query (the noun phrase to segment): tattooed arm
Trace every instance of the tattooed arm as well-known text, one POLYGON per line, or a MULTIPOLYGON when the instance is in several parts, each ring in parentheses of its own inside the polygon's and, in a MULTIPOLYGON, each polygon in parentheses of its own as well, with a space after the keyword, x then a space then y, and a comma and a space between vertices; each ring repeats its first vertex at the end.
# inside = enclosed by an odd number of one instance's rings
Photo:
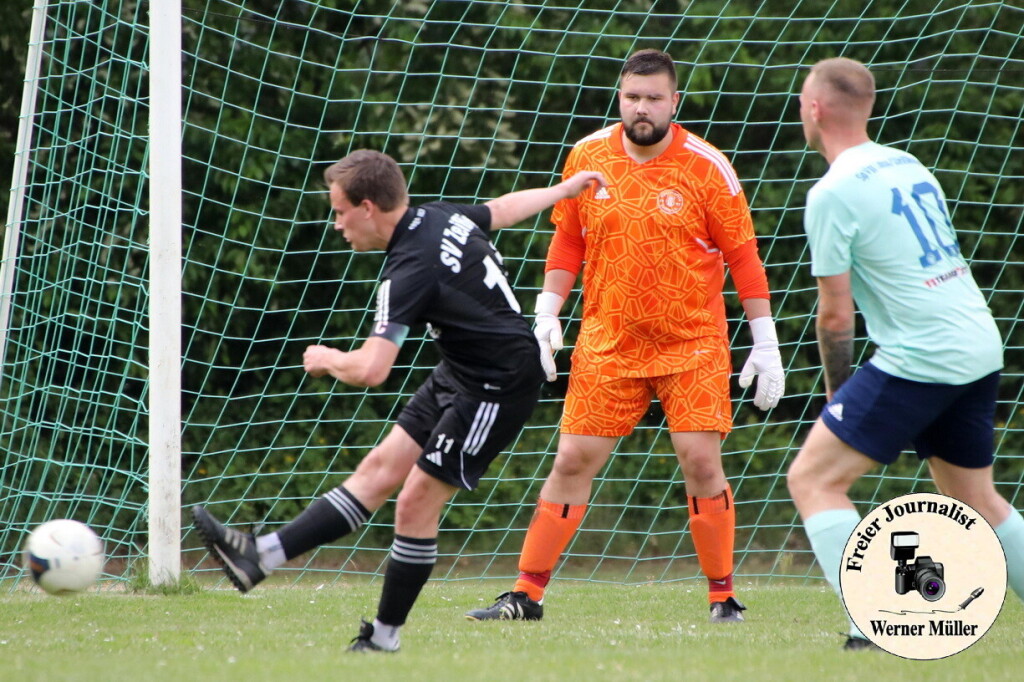
POLYGON ((830 401, 836 390, 850 377, 852 360, 854 329, 854 306, 850 284, 849 272, 838 275, 818 278, 819 299, 816 329, 826 388, 826 396, 830 401))

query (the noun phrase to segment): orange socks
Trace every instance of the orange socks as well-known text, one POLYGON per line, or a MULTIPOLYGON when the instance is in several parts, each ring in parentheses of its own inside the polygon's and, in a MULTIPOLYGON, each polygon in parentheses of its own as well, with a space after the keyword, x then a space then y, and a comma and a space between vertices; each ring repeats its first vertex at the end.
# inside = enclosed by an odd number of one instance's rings
MULTIPOLYGON (((734 596, 732 580, 735 527, 735 512, 731 489, 727 484, 726 489, 716 496, 707 498, 688 497, 691 533, 700 565, 709 583, 709 602, 714 603, 734 596)), ((526 536, 519 562, 520 575, 512 591, 525 592, 533 601, 541 601, 553 569, 582 521, 587 505, 556 504, 540 499, 526 536)))
POLYGON ((690 513, 690 527, 694 545, 702 571, 709 582, 709 603, 722 601, 734 596, 732 581, 735 528, 735 512, 731 489, 727 484, 723 492, 713 497, 707 498, 687 497, 690 513))
POLYGON ((533 601, 541 601, 552 571, 568 543, 578 529, 587 508, 586 504, 578 505, 558 504, 539 499, 538 504, 526 536, 519 563, 520 575, 512 591, 525 592, 533 601))

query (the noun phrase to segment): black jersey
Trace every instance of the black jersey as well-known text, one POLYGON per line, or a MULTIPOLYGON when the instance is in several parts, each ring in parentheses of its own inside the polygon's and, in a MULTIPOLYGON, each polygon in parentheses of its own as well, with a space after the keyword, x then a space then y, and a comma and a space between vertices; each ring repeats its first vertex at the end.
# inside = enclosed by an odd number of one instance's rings
POLYGON ((487 206, 432 202, 408 210, 398 223, 388 245, 377 297, 377 309, 371 336, 385 336, 400 345, 411 328, 426 323, 429 334, 438 342, 442 357, 468 389, 498 395, 536 387, 543 375, 539 360, 539 347, 509 284, 500 254, 489 239, 491 212, 487 206))

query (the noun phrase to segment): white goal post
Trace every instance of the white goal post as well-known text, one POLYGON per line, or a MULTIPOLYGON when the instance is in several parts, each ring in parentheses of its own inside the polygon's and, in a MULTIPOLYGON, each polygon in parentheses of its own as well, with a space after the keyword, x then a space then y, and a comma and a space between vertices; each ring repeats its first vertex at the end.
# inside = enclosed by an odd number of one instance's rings
POLYGON ((149 341, 149 579, 155 585, 177 582, 180 576, 181 560, 181 312, 182 245, 181 142, 182 125, 181 68, 181 0, 153 0, 150 4, 149 90, 150 94, 149 197, 150 254, 149 341))

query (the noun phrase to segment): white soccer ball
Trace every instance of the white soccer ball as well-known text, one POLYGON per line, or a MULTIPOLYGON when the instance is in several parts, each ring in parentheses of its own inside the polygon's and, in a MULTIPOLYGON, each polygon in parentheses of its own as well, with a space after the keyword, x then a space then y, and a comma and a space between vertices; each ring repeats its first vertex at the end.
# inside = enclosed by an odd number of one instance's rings
POLYGON ((24 567, 30 571, 34 581, 49 594, 59 594, 79 592, 86 589, 97 581, 104 564, 103 543, 93 530, 83 523, 68 519, 59 519, 44 523, 35 528, 27 539, 24 550, 24 567))

